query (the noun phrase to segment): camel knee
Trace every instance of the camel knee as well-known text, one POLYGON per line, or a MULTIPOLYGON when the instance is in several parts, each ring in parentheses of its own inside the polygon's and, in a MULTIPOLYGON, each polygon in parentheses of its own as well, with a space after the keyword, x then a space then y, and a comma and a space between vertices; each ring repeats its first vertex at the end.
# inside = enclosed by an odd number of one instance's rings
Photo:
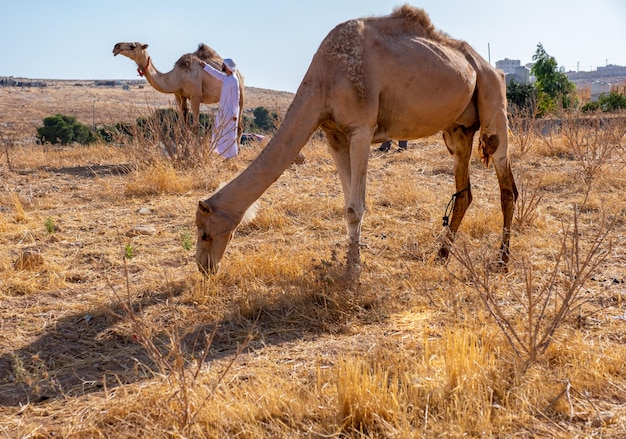
POLYGON ((363 216, 364 210, 362 209, 357 209, 351 206, 346 208, 345 215, 347 221, 349 225, 358 225, 361 223, 363 216))
POLYGON ((363 216, 364 212, 364 209, 358 209, 353 206, 348 206, 345 211, 345 216, 348 226, 349 234, 352 241, 358 242, 360 237, 360 229, 363 216))

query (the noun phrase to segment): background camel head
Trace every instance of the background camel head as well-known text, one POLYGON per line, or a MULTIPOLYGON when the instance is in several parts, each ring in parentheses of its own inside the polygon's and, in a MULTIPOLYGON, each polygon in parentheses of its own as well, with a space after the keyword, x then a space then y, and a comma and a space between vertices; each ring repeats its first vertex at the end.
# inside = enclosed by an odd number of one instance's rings
POLYGON ((114 56, 117 56, 119 54, 123 55, 133 60, 139 64, 141 63, 143 65, 148 58, 147 52, 148 44, 144 44, 139 42, 120 42, 115 45, 113 51, 114 56))
POLYGON ((218 270, 221 259, 238 223, 231 218, 211 208, 207 201, 200 201, 196 213, 197 238, 196 249, 196 260, 199 270, 204 274, 215 274, 218 270))

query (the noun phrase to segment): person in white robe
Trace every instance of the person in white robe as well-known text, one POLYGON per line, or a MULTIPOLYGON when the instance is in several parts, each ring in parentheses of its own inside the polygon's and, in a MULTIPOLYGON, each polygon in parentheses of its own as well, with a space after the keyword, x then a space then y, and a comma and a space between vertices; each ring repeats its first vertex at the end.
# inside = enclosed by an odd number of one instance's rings
POLYGON ((238 153, 238 144, 237 140, 238 132, 238 119, 240 110, 239 103, 240 96, 239 81, 236 74, 237 68, 235 61, 229 58, 223 59, 222 71, 216 69, 202 60, 200 64, 205 72, 222 82, 222 87, 218 109, 213 127, 212 141, 214 150, 225 158, 230 158, 235 157, 238 153))

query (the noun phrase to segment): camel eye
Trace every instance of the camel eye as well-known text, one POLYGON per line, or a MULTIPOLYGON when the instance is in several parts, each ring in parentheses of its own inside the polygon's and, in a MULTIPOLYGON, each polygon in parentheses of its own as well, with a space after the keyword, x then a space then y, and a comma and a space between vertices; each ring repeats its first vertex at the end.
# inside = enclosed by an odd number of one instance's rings
POLYGON ((210 238, 206 232, 204 232, 201 238, 204 241, 206 241, 210 239, 210 238))

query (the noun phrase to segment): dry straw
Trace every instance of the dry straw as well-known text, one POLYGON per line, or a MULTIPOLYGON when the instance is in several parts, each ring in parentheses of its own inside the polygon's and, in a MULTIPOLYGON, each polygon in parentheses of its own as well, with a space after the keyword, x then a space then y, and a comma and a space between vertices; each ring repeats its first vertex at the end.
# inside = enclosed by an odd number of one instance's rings
MULTIPOLYGON (((512 240, 512 259, 508 273, 489 271, 499 240, 499 196, 495 174, 473 159, 471 169, 473 201, 446 266, 427 262, 438 247, 441 219, 454 188, 451 159, 439 136, 410 142, 407 152, 382 154, 371 148, 367 209, 363 226, 363 269, 358 283, 345 283, 346 234, 340 185, 323 139, 315 138, 304 147, 305 163, 289 168, 261 198, 257 219, 237 230, 217 276, 204 278, 194 264, 195 214, 197 202, 244 169, 261 152, 262 145, 245 146, 237 159, 226 161, 200 155, 190 147, 191 162, 158 149, 158 142, 54 148, 30 142, 27 134, 56 107, 29 105, 33 92, 0 90, 0 102, 24 105, 10 126, 15 140, 3 145, 0 241, 5 250, 0 255, 0 437, 404 437, 620 437, 626 434, 624 307, 625 226, 622 196, 626 188, 624 118, 595 126, 573 114, 561 130, 512 135, 513 162, 521 192, 512 240), (149 223, 155 227, 155 234, 126 236, 126 232, 149 223), (28 251, 39 255, 38 264, 19 264, 28 251)), ((44 90, 54 103, 70 102, 79 120, 96 123, 131 122, 171 103, 146 89, 110 90, 59 85, 44 90)), ((264 103, 272 108, 277 97, 269 96, 264 103)), ((251 91, 252 108, 260 103, 251 91)))

